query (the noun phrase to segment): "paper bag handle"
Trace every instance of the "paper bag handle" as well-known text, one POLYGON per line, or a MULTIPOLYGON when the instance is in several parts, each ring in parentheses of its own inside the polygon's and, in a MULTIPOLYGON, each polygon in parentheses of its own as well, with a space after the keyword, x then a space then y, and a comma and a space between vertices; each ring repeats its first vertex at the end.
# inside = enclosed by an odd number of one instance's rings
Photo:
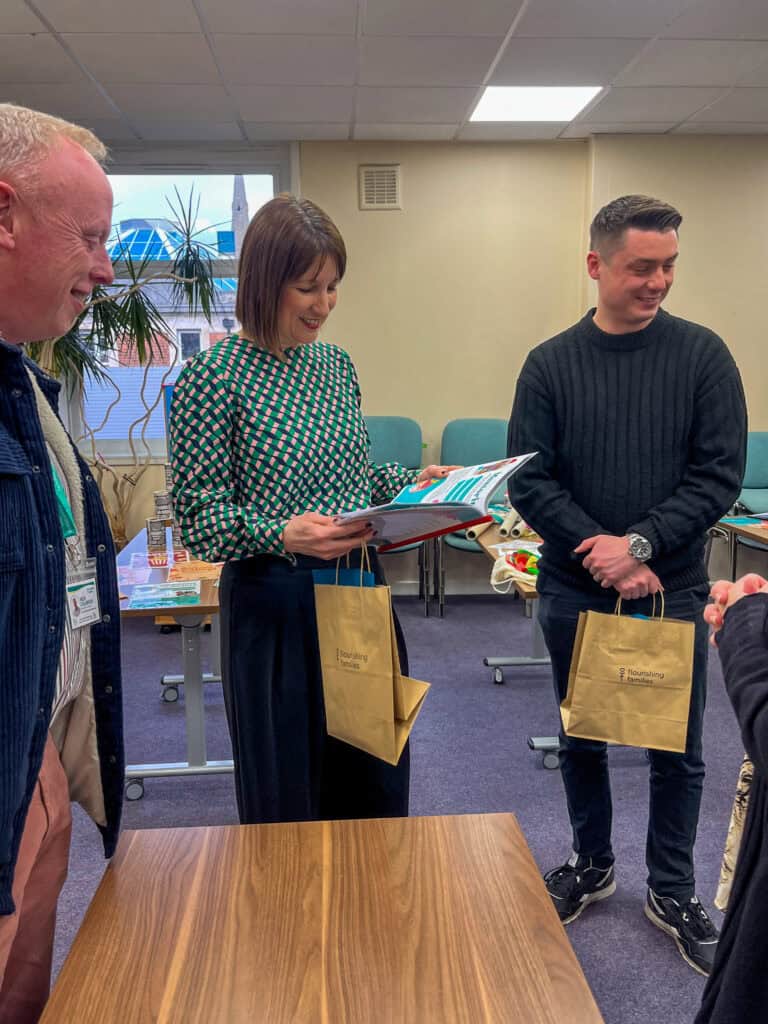
MULTIPOLYGON (((363 581, 364 571, 372 572, 367 545, 363 544, 361 548, 360 573, 360 587, 363 587, 363 581)), ((336 586, 339 586, 339 576, 341 557, 340 555, 336 563, 336 586)), ((350 553, 348 552, 345 557, 346 563, 346 568, 350 569, 350 553)))
MULTIPOLYGON (((660 600, 660 611, 659 620, 663 622, 665 611, 664 595, 663 591, 659 591, 658 596, 660 600)), ((657 594, 652 594, 652 606, 651 617, 656 618, 656 600, 657 594)), ((616 616, 621 614, 622 598, 619 596, 616 603, 615 612, 616 616)))

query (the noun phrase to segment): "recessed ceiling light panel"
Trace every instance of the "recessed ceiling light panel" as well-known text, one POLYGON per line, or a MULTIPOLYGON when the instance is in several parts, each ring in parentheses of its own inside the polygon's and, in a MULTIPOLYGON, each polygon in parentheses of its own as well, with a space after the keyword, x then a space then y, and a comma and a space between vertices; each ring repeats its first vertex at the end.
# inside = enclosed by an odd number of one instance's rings
POLYGON ((484 92, 470 118, 470 122, 569 122, 601 91, 602 86, 553 86, 549 87, 487 87, 484 92))

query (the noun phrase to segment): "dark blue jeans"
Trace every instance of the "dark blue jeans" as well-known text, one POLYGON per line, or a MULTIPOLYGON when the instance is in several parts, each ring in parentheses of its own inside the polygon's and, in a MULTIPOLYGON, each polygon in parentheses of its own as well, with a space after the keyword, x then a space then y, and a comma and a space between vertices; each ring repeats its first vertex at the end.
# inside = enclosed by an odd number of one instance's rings
MULTIPOLYGON (((702 615, 709 589, 705 585, 665 594, 665 616, 696 623, 692 693, 685 754, 650 749, 650 793, 646 853, 648 883, 658 895, 687 900, 695 893, 693 855, 705 770, 702 754, 702 725, 706 696, 708 632, 702 615)), ((561 731, 560 765, 573 834, 573 851, 606 863, 614 861, 611 843, 612 805, 606 743, 568 737, 561 731)), ((613 589, 596 596, 569 586, 543 574, 539 579, 539 620, 551 656, 557 704, 565 697, 579 611, 613 612, 617 595, 613 589)), ((625 613, 651 614, 651 598, 623 603, 625 613)))

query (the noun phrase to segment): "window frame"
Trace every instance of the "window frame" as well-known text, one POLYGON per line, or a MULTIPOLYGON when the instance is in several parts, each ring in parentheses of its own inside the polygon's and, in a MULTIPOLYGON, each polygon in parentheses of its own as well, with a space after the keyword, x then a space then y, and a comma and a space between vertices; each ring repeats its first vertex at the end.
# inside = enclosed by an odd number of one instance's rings
MULTIPOLYGON (((238 148, 216 147, 201 151, 198 147, 182 146, 149 147, 116 146, 110 153, 109 163, 105 169, 110 174, 180 175, 197 174, 201 175, 268 174, 272 176, 274 195, 286 190, 300 195, 300 157, 299 144, 294 142, 269 145, 244 145, 238 148)), ((80 407, 84 388, 79 387, 62 390, 62 417, 71 427, 70 432, 74 440, 83 433, 80 407)), ((224 257, 212 260, 214 277, 230 278, 238 276, 238 260, 224 257)), ((116 466, 132 464, 134 460, 125 438, 125 450, 105 453, 110 463, 116 466)), ((152 464, 167 462, 167 456, 150 441, 153 452, 150 458, 152 464)), ((84 438, 77 446, 84 457, 91 458, 90 443, 84 438)), ((160 271, 171 271, 171 260, 153 261, 153 267, 160 271)), ((119 261, 115 266, 116 277, 120 277, 121 265, 119 261)), ((166 442, 164 437, 161 442, 164 451, 166 442)))

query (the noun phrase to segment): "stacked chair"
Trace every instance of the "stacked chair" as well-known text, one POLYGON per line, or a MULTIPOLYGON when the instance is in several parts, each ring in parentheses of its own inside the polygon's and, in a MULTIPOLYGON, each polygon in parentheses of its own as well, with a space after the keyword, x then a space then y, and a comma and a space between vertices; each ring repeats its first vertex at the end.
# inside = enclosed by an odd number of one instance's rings
MULTIPOLYGON (((365 421, 370 441, 370 458, 376 463, 398 462, 410 469, 417 469, 421 468, 422 452, 422 435, 420 426, 411 418, 395 416, 366 416, 365 421)), ((429 615, 430 581, 430 563, 427 542, 420 541, 397 549, 393 554, 413 550, 417 550, 418 566, 419 598, 423 601, 425 617, 429 615)), ((384 552, 381 557, 385 557, 388 553, 384 552)))
MULTIPOLYGON (((745 471, 741 492, 737 504, 737 511, 744 514, 768 512, 768 431, 763 432, 749 432, 747 442, 747 453, 745 471)), ((736 545, 732 570, 735 579, 739 547, 743 546, 768 553, 768 537, 765 545, 756 540, 736 535, 735 540, 736 545)))
MULTIPOLYGON (((480 418, 455 419, 447 424, 442 433, 440 465, 472 465, 506 458, 507 438, 507 421, 502 419, 480 418)), ((440 616, 444 615, 445 595, 445 547, 474 554, 483 554, 483 550, 477 542, 466 537, 464 531, 434 539, 434 587, 440 616)), ((492 501, 503 501, 506 497, 506 485, 501 492, 492 497, 492 501)))

